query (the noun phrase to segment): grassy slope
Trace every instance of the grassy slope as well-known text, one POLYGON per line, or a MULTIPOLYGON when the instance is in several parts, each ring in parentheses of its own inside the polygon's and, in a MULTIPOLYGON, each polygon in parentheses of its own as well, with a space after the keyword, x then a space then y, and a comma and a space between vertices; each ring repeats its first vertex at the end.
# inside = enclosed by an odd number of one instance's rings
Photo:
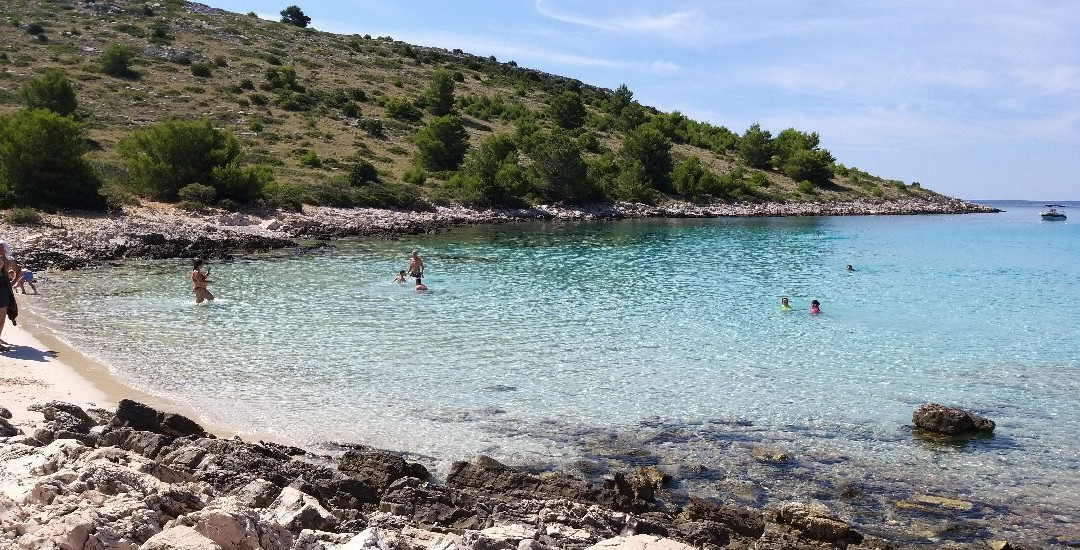
MULTIPOLYGON (((312 182, 329 177, 358 156, 373 162, 388 181, 399 181, 414 159, 413 135, 432 116, 413 124, 392 119, 372 100, 380 95, 418 98, 426 88, 435 69, 442 67, 462 73, 465 81, 456 83, 456 96, 500 94, 540 113, 546 108, 552 90, 565 79, 466 54, 413 46, 391 40, 331 34, 172 0, 150 17, 143 12, 144 3, 130 0, 101 0, 88 4, 78 0, 4 0, 0 7, 0 57, 0 114, 21 108, 17 93, 26 80, 37 77, 46 67, 61 67, 73 81, 90 138, 98 144, 89 157, 104 173, 122 175, 122 164, 115 149, 118 141, 133 130, 170 117, 209 117, 216 126, 235 132, 252 162, 272 163, 278 181, 312 182), (360 118, 345 117, 341 110, 320 106, 309 112, 289 112, 272 105, 274 94, 257 88, 275 60, 296 68, 301 85, 314 90, 359 89, 368 97, 359 104, 360 118), (140 76, 125 80, 105 75, 98 70, 101 52, 114 43, 132 46, 138 53, 133 67, 140 76), (214 66, 210 78, 197 77, 176 58, 209 62, 222 57, 228 65, 214 66), (149 26, 162 16, 169 21, 171 40, 158 44, 150 40, 149 26), (380 119, 386 130, 384 137, 374 137, 359 126, 363 119, 380 119), (313 168, 299 163, 300 152, 314 150, 323 161, 323 167, 313 168), (30 23, 43 25, 47 39, 44 43, 25 31, 30 23), (263 108, 249 103, 256 93, 272 99, 263 108), (240 90, 236 87, 246 78, 255 83, 256 90, 240 90), (253 131, 253 121, 264 121, 260 131, 253 131)), ((777 172, 765 172, 771 185, 758 191, 768 200, 833 200, 875 195, 890 199, 931 192, 870 176, 836 177, 834 185, 808 196, 795 191, 795 182, 777 172)), ((720 175, 740 163, 732 153, 721 155, 687 145, 674 146, 676 159, 693 154, 720 175)), ((499 120, 465 119, 474 146, 490 133, 513 131, 513 125, 499 120)), ((598 131, 601 143, 616 149, 620 135, 598 131)), ((588 95, 599 101, 608 91, 585 86, 588 95)), ((441 184, 429 179, 428 187, 441 184)))

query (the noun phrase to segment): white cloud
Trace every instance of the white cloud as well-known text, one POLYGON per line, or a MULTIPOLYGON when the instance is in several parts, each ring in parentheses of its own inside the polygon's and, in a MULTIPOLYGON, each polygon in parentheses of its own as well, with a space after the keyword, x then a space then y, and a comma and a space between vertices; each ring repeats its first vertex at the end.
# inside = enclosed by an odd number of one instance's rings
POLYGON ((533 0, 537 13, 560 22, 611 32, 658 35, 682 41, 696 39, 707 31, 705 14, 695 9, 669 11, 665 13, 626 13, 633 8, 623 3, 612 4, 610 11, 594 15, 583 13, 589 6, 596 10, 597 5, 587 6, 580 3, 572 3, 568 6, 556 6, 547 0, 533 0))

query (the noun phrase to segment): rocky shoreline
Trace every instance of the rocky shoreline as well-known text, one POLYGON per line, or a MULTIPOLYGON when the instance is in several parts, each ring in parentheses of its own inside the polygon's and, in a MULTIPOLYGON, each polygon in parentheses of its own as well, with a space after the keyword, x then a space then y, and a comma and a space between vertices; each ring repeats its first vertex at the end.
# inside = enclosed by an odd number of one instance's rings
POLYGON ((588 207, 545 206, 514 210, 477 210, 456 206, 435 206, 429 212, 357 208, 353 209, 305 206, 302 212, 268 211, 228 212, 209 208, 201 212, 187 212, 168 205, 152 203, 127 207, 116 215, 45 214, 41 223, 30 225, 0 224, 0 236, 13 246, 16 259, 31 269, 72 269, 96 266, 122 259, 206 258, 223 260, 233 255, 302 246, 302 242, 359 236, 397 237, 442 231, 459 226, 544 220, 608 220, 634 218, 680 218, 991 213, 999 210, 941 195, 888 201, 866 199, 838 202, 764 203, 719 204, 703 206, 675 202, 657 206, 625 203, 601 204, 588 207))
MULTIPOLYGON (((677 506, 658 498, 670 480, 658 468, 645 466, 617 472, 595 484, 562 472, 526 473, 481 455, 471 462, 455 462, 444 480, 435 480, 425 467, 390 452, 346 444, 336 457, 278 444, 216 438, 191 419, 124 399, 114 412, 55 401, 32 407, 44 420, 13 427, 10 412, 0 406, 0 542, 6 548, 168 550, 191 549, 432 549, 517 550, 634 548, 655 550, 700 548, 809 549, 829 548, 882 549, 907 547, 858 532, 817 503, 793 501, 760 509, 716 503, 692 496, 677 506)), ((1003 540, 968 546, 945 544, 949 548, 1021 548, 1003 540)))

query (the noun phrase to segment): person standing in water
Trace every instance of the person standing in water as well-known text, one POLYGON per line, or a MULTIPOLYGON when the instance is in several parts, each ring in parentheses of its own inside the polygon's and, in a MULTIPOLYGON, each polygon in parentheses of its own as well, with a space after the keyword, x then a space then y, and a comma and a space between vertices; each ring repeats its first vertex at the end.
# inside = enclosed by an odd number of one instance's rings
POLYGON ((193 262, 193 268, 191 274, 191 278, 196 301, 196 305, 206 300, 214 301, 214 296, 207 288, 207 286, 213 282, 208 279, 210 272, 209 266, 204 274, 201 269, 204 264, 203 260, 199 258, 195 258, 193 262))
POLYGON ((419 256, 417 250, 412 250, 408 268, 408 274, 412 277, 418 279, 422 278, 424 269, 424 265, 423 261, 419 256))

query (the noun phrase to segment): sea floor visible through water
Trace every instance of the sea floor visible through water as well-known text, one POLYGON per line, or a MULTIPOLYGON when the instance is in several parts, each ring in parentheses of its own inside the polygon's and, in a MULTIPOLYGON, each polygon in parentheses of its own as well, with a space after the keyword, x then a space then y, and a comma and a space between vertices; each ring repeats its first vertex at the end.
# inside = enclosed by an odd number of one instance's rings
POLYGON ((623 466, 655 464, 680 480, 666 495, 673 503, 691 493, 758 507, 790 499, 817 500, 865 531, 921 544, 1009 537, 1049 545, 1080 541, 1080 440, 1080 312, 1080 227, 1074 222, 1042 222, 1034 204, 1000 203, 1005 213, 965 215, 653 220, 503 224, 397 239, 347 240, 213 264, 213 304, 193 305, 186 260, 123 263, 109 269, 44 273, 33 309, 45 327, 134 386, 185 403, 242 434, 271 433, 299 444, 331 448, 328 442, 361 443, 408 453, 444 471, 449 462, 486 454, 518 467, 567 469, 595 478, 623 466), (995 437, 956 443, 919 439, 909 429, 914 408, 931 401, 964 408, 997 421, 995 437), (425 294, 391 282, 413 248, 426 260, 425 294), (822 302, 822 315, 809 315, 810 299, 822 302), (796 310, 779 310, 785 295, 796 310))

